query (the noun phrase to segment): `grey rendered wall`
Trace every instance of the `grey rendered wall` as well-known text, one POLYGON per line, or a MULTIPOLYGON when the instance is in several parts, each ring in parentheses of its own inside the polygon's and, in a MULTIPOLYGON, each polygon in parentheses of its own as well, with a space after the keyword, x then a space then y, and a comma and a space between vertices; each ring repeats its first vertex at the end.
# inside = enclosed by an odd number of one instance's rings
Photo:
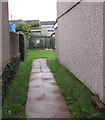
POLYGON ((2 2, 0 0, 0 37, 1 35, 0 40, 0 77, 2 74, 2 2))
POLYGON ((10 59, 10 50, 9 45, 10 47, 9 38, 9 29, 8 25, 9 27, 8 22, 8 2, 2 2, 2 64, 3 66, 7 64, 9 59, 10 59))
MULTIPOLYGON (((104 68, 103 69, 104 64, 104 60, 103 59, 104 55, 103 48, 103 39, 105 43, 105 41, 103 35, 103 22, 104 24, 103 17, 103 2, 82 2, 79 4, 65 15, 58 19, 58 28, 56 31, 56 41, 57 57, 61 63, 65 66, 76 76, 93 92, 99 95, 101 99, 101 100, 105 102, 104 92, 105 90, 105 81, 103 72, 104 68)), ((58 17, 63 13, 70 7, 74 4, 72 3, 66 3, 58 2, 57 5, 58 17)))
POLYGON ((10 59, 13 59, 17 54, 18 52, 19 54, 19 34, 18 34, 14 32, 9 32, 9 37, 10 35, 9 39, 10 37, 9 41, 10 39, 10 46, 9 44, 10 52, 10 59))
POLYGON ((58 32, 58 28, 56 28, 55 31, 55 43, 56 55, 59 60, 59 37, 58 32))
MULTIPOLYGON (((2 96, 2 2, 0 0, 0 96, 2 96)), ((0 119, 2 119, 2 97, 0 97, 0 119)))
POLYGON ((8 18, 8 2, 3 2, 1 3, 2 9, 2 67, 4 68, 6 64, 8 64, 9 61, 15 57, 13 56, 16 56, 19 51, 19 34, 14 32, 9 32, 9 26, 8 21, 9 23, 8 18))

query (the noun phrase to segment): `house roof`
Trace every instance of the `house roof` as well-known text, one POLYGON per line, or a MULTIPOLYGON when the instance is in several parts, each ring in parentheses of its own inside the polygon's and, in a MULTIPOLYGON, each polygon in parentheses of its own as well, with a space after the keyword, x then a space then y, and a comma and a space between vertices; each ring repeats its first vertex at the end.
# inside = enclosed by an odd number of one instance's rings
MULTIPOLYGON (((40 23, 42 25, 54 25, 55 23, 55 21, 41 21, 41 22, 38 20, 25 20, 24 22, 26 22, 29 24, 36 22, 40 23)), ((12 20, 8 21, 11 22, 15 24, 16 26, 19 22, 23 22, 23 21, 23 20, 12 20)))
POLYGON ((26 20, 23 22, 28 22, 26 23, 31 24, 37 22, 39 23, 39 20, 26 20))
POLYGON ((35 30, 31 30, 31 32, 41 32, 41 29, 37 29, 35 30))
POLYGON ((41 23, 40 21, 41 25, 54 25, 55 21, 41 21, 41 23))
MULTIPOLYGON (((30 24, 36 22, 40 23, 39 22, 39 20, 26 20, 23 22, 28 22, 26 23, 30 24)), ((24 21, 23 20, 12 20, 8 21, 11 22, 15 24, 16 25, 20 22, 22 22, 24 21)))
POLYGON ((8 22, 11 22, 15 24, 16 25, 20 22, 24 21, 22 20, 11 20, 8 22))

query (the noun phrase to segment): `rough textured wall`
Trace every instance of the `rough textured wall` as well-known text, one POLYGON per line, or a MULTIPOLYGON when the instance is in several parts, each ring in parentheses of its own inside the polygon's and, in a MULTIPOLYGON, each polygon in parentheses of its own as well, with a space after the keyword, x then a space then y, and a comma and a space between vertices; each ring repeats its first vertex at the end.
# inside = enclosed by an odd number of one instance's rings
POLYGON ((15 55, 16 57, 17 53, 19 53, 19 34, 18 34, 14 32, 10 32, 9 36, 10 34, 10 59, 13 59, 15 55))
MULTIPOLYGON (((0 96, 2 96, 2 2, 0 0, 0 96)), ((0 119, 2 119, 2 97, 0 97, 0 119)))
POLYGON ((59 60, 59 42, 58 44, 59 40, 58 29, 57 27, 55 30, 55 43, 56 55, 59 60))
MULTIPOLYGON (((60 7, 63 9, 57 9, 57 16, 60 16, 62 14, 70 8, 78 2, 60 2, 60 7)), ((59 4, 57 4, 57 7, 59 7, 59 4)), ((58 0, 58 1, 59 1, 60 0, 58 0)), ((78 0, 78 1, 79 1, 80 0, 78 0)))
POLYGON ((0 77, 2 74, 2 2, 0 0, 0 37, 1 35, 0 40, 0 77))
POLYGON ((9 40, 9 33, 8 20, 8 2, 2 2, 2 65, 5 66, 8 62, 8 61, 10 58, 10 52, 9 43, 10 45, 9 40))
MULTIPOLYGON (((56 41, 57 45, 57 57, 63 65, 64 65, 76 76, 89 88, 95 93, 99 95, 101 99, 105 101, 103 90, 105 89, 103 85, 103 84, 105 80, 103 76, 103 64, 104 66, 103 59, 103 12, 103 3, 101 2, 82 2, 66 14, 60 18, 59 17, 58 24, 58 28, 56 36, 58 36, 56 41)), ((58 4, 57 2, 58 14, 59 16, 66 5, 71 5, 68 3, 69 4, 65 4, 65 2, 63 7, 63 3, 59 2, 58 4)))

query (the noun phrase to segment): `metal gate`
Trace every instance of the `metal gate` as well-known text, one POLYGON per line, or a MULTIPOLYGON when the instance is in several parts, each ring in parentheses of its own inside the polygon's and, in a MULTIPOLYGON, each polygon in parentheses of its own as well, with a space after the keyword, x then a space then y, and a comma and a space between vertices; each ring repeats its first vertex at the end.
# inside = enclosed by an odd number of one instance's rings
POLYGON ((35 37, 31 37, 29 40, 29 49, 55 49, 55 38, 54 37, 44 36, 33 36, 35 37))

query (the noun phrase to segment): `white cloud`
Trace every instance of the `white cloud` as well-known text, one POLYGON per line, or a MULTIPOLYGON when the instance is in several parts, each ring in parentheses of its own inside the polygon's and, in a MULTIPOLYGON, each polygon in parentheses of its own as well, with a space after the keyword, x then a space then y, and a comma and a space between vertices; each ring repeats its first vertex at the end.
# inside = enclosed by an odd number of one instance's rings
POLYGON ((15 20, 17 19, 30 20, 36 19, 43 20, 56 20, 56 0, 9 0, 9 19, 11 19, 11 15, 12 15, 12 19, 16 19, 15 20))

